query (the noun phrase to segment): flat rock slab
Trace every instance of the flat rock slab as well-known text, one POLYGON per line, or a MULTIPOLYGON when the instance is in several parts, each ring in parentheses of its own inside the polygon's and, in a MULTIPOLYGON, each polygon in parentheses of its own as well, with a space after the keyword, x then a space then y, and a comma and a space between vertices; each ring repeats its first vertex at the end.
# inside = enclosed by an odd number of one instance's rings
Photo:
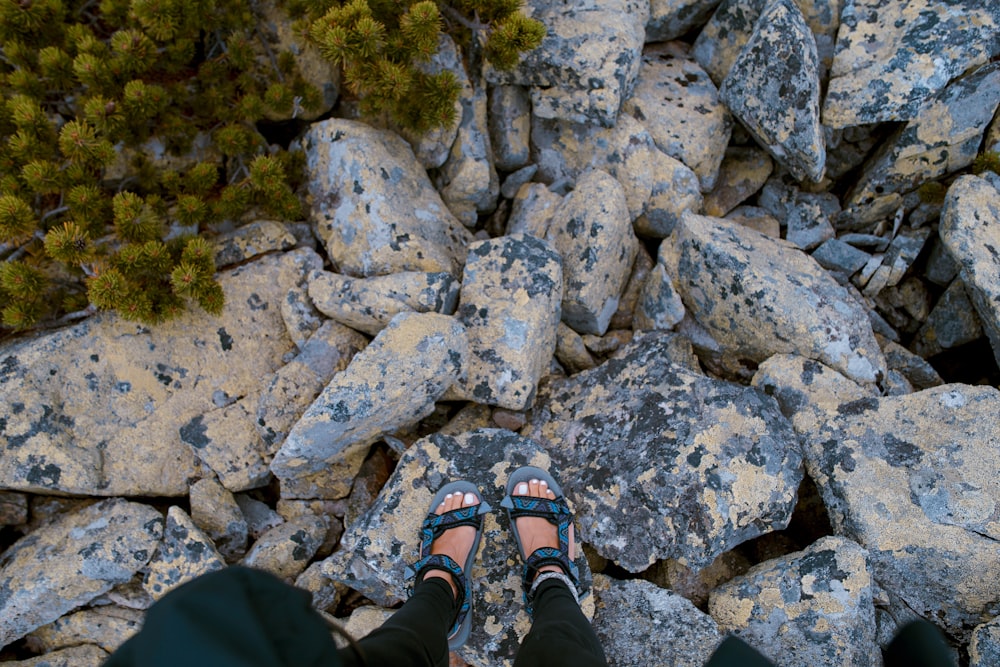
POLYGON ((859 383, 875 383, 886 374, 886 364, 871 328, 866 310, 841 286, 809 256, 797 249, 744 227, 721 220, 687 213, 678 231, 679 261, 677 275, 682 276, 678 288, 688 312, 717 339, 723 348, 758 363, 777 353, 793 353, 823 362, 859 383))
POLYGON ((869 550, 873 575, 880 585, 897 595, 909 608, 934 622, 964 643, 974 627, 994 616, 1000 605, 1000 453, 1000 391, 992 387, 951 384, 903 396, 865 399, 841 404, 804 437, 807 470, 817 484, 836 532, 856 541, 869 550))
POLYGON ((471 235, 449 211, 407 143, 395 133, 376 129, 358 121, 330 119, 312 125, 303 138, 310 191, 313 199, 311 217, 318 235, 323 241, 330 258, 342 273, 358 277, 390 274, 401 271, 446 272, 459 277, 471 235))
POLYGON ((128 581, 149 562, 163 535, 164 519, 153 507, 119 499, 106 499, 65 515, 18 540, 0 558, 0 648, 41 626, 52 622, 72 610, 111 590, 114 586, 128 581))
MULTIPOLYGON (((551 459, 536 442, 502 429, 481 429, 455 436, 436 434, 423 438, 407 449, 376 502, 349 527, 342 538, 342 549, 323 562, 323 574, 358 591, 383 607, 405 599, 405 566, 417 560, 419 544, 419 526, 426 515, 435 492, 448 481, 467 480, 479 487, 486 502, 497 509, 505 493, 507 476, 520 466, 531 465, 551 470, 564 487, 569 477, 553 465, 551 459)), ((470 573, 474 588, 472 631, 469 641, 457 653, 472 666, 509 666, 531 625, 522 603, 519 560, 505 511, 499 510, 485 515, 479 555, 470 573)), ((590 589, 590 573, 581 551, 576 559, 585 588, 590 589)), ((585 614, 593 615, 593 596, 582 600, 585 614)))
POLYGON ((761 145, 798 180, 821 181, 824 175, 826 156, 824 136, 820 128, 819 100, 820 96, 819 61, 814 38, 794 0, 775 0, 766 6, 756 23, 752 35, 737 57, 720 87, 719 97, 761 145))
POLYGON ((873 582, 867 563, 867 552, 856 543, 841 537, 824 537, 804 550, 767 561, 718 587, 710 594, 709 611, 723 632, 733 632, 768 657, 790 667, 810 667, 822 665, 882 666, 882 656, 876 641, 875 608, 873 602, 873 582))
POLYGON ((465 328, 454 318, 434 313, 400 313, 367 347, 356 355, 346 369, 336 375, 293 427, 271 463, 271 470, 281 482, 283 499, 339 498, 347 496, 370 445, 383 435, 417 422, 431 413, 435 404, 461 375, 469 351, 465 328))
POLYGON ((1000 365, 1000 192, 986 180, 972 176, 962 176, 948 190, 939 228, 940 236, 952 257, 960 267, 960 275, 992 345, 995 358, 1000 365))
POLYGON ((669 361, 672 337, 662 331, 644 335, 597 368, 552 384, 540 397, 528 434, 545 447, 563 472, 563 488, 577 506, 582 538, 600 554, 632 572, 643 571, 657 560, 674 558, 696 571, 709 565, 718 555, 755 536, 787 526, 803 472, 796 435, 773 399, 754 389, 709 378, 669 361))
POLYGON ((150 562, 143 583, 145 589, 154 600, 159 600, 171 590, 203 574, 222 569, 226 566, 224 559, 218 552, 211 538, 195 525, 190 516, 179 507, 172 506, 168 509, 164 531, 164 538, 157 553, 150 562))
POLYGON ((175 320, 149 328, 119 319, 115 314, 100 314, 74 326, 22 340, 0 348, 0 487, 44 493, 57 492, 87 495, 177 496, 186 494, 190 480, 209 474, 191 449, 182 441, 178 430, 193 419, 258 390, 261 381, 282 366, 284 355, 294 350, 278 305, 300 276, 295 252, 264 257, 218 276, 227 298, 223 313, 217 317, 192 309, 175 320))
POLYGON ((1000 30, 1000 4, 978 0, 887 2, 883 0, 856 0, 844 6, 823 112, 823 124, 835 129, 894 120, 912 119, 924 102, 956 76, 990 60, 998 51, 996 36, 1000 30))

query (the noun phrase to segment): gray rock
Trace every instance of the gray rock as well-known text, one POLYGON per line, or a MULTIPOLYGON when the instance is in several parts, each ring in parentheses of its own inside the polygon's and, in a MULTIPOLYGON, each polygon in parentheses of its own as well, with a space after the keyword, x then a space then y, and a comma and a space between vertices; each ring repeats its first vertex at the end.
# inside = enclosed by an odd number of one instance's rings
POLYGON ((104 313, 72 326, 0 346, 0 420, 6 425, 0 436, 0 487, 15 490, 92 495, 173 496, 186 495, 190 481, 209 474, 180 437, 179 428, 223 402, 255 392, 260 380, 274 372, 294 345, 287 335, 277 302, 288 293, 287 268, 294 263, 293 253, 264 257, 218 276, 228 299, 220 317, 193 310, 151 329, 104 313))
POLYGON ((877 253, 883 253, 888 248, 890 241, 888 238, 874 234, 854 233, 846 233, 838 236, 838 240, 857 248, 864 248, 877 253))
POLYGON ((845 128, 841 130, 834 130, 824 125, 827 141, 826 177, 834 180, 839 179, 862 164, 870 156, 877 145, 883 138, 877 132, 879 125, 845 128))
POLYGON ((880 198, 893 193, 906 194, 924 183, 958 171, 970 165, 978 153, 985 130, 1000 103, 1000 63, 994 63, 952 83, 924 103, 908 123, 883 143, 879 149, 865 164, 860 176, 847 196, 847 204, 856 207, 863 207, 880 198))
POLYGON ((224 487, 234 492, 242 491, 266 485, 270 481, 267 447, 256 427, 255 413, 258 397, 254 394, 240 399, 233 404, 194 417, 178 429, 180 439, 191 448, 192 453, 216 475, 224 487))
POLYGON ((92 644, 86 644, 55 651, 39 657, 16 661, 4 662, 9 667, 101 667, 109 656, 107 652, 92 644))
POLYGON ((750 39, 743 48, 720 87, 720 97, 730 110, 762 146, 797 179, 817 182, 823 179, 825 165, 825 140, 820 128, 819 109, 819 62, 814 38, 794 0, 773 0, 763 10, 750 39))
POLYGON ((557 329, 557 343, 555 353, 555 357, 565 368, 569 374, 595 367, 597 362, 590 353, 580 335, 564 323, 560 322, 557 329))
POLYGON ((958 75, 988 61, 997 51, 995 35, 1000 27, 1000 6, 975 0, 959 0, 944 4, 926 0, 903 3, 884 3, 879 0, 858 0, 846 4, 842 13, 835 54, 823 111, 823 123, 833 129, 892 120, 909 120, 915 116, 925 101, 958 75))
POLYGON ((51 523, 19 539, 0 556, 0 646, 4 646, 41 626, 49 623, 111 589, 114 585, 126 582, 150 560, 163 534, 163 516, 152 507, 119 499, 108 499, 61 516, 51 523))
POLYGON ((748 228, 775 239, 781 239, 780 221, 763 208, 752 206, 739 206, 727 213, 724 219, 748 228))
MULTIPOLYGON (((411 146, 418 162, 427 170, 435 169, 443 165, 451 153, 452 146, 455 142, 463 116, 461 99, 456 99, 453 107, 455 116, 450 123, 419 133, 400 127, 387 118, 384 125, 404 138, 411 146)), ((425 61, 414 61, 414 67, 425 74, 436 75, 444 71, 449 71, 454 75, 462 88, 464 94, 468 94, 469 82, 465 68, 462 64, 462 57, 454 40, 448 34, 441 32, 439 35, 437 49, 433 55, 425 61)))
POLYGON ((888 368, 902 373, 913 386, 918 389, 924 389, 944 384, 943 380, 935 369, 923 358, 911 352, 897 343, 890 340, 879 337, 879 342, 887 361, 888 368))
POLYGON ((703 27, 693 45, 692 54, 696 61, 705 69, 716 84, 720 85, 729 73, 740 52, 749 40, 761 12, 766 4, 766 0, 722 0, 712 17, 703 27))
POLYGON ((484 74, 490 83, 531 86, 532 114, 538 118, 559 119, 580 123, 614 126, 623 100, 630 95, 638 72, 646 22, 649 16, 649 3, 621 0, 600 3, 593 0, 574 0, 570 3, 554 2, 550 0, 532 0, 527 3, 526 13, 546 26, 546 36, 538 48, 523 55, 519 64, 512 70, 502 72, 487 66, 484 74))
POLYGON ((288 333, 298 350, 302 350, 307 340, 322 326, 324 319, 308 297, 307 288, 307 278, 313 271, 323 269, 323 259, 311 248, 304 248, 289 253, 290 261, 284 272, 288 275, 281 282, 289 286, 285 297, 279 301, 282 316, 288 333))
POLYGON ((154 600, 159 600, 171 590, 203 574, 222 569, 227 565, 216 549, 210 537, 200 530, 183 510, 176 506, 172 506, 168 509, 162 542, 156 554, 149 562, 143 586, 154 600))
POLYGON ((699 178, 701 191, 706 192, 713 190, 730 136, 733 121, 726 108, 720 103, 718 89, 705 72, 694 60, 674 54, 668 45, 647 48, 643 55, 638 78, 633 95, 623 103, 622 113, 633 116, 648 130, 660 150, 691 168, 699 178))
POLYGON ((960 269, 959 264, 954 260, 944 244, 939 238, 931 238, 931 251, 928 256, 924 275, 930 282, 943 287, 948 286, 958 274, 960 269))
POLYGON ((330 119, 312 125, 303 139, 312 204, 311 215, 329 256, 341 273, 361 277, 405 271, 448 272, 458 277, 471 235, 449 211, 406 142, 394 134, 352 120, 330 119))
POLYGON ((489 88, 488 107, 488 127, 496 169, 509 172, 515 171, 528 165, 530 158, 530 148, 531 104, 529 92, 523 86, 507 85, 496 85, 489 88))
POLYGON ((130 580, 114 587, 105 595, 94 599, 93 604, 102 604, 106 602, 128 609, 143 611, 148 610, 154 602, 152 598, 143 587, 143 577, 140 573, 130 580))
POLYGON ((240 493, 233 496, 243 516, 247 526, 248 534, 253 540, 259 539, 263 534, 285 522, 284 518, 264 502, 256 499, 245 493, 240 493))
POLYGON ((829 270, 842 272, 850 276, 863 268, 871 258, 869 254, 857 249, 850 245, 836 238, 831 238, 823 242, 811 255, 822 267, 829 270))
POLYGON ((246 547, 248 535, 248 527, 246 519, 232 493, 213 478, 205 478, 194 483, 190 488, 191 519, 196 526, 207 534, 220 554, 230 563, 242 557, 246 547))
POLYGON ((799 193, 789 208, 785 223, 787 227, 786 239, 803 250, 811 251, 836 235, 832 222, 840 211, 839 199, 831 193, 799 193))
POLYGON ((531 182, 535 175, 538 169, 538 165, 532 164, 519 169, 508 175, 501 186, 501 196, 507 199, 514 199, 523 185, 531 182))
POLYGON ((245 225, 223 235, 214 240, 216 266, 221 267, 239 263, 264 253, 288 250, 296 245, 296 238, 280 222, 268 220, 260 220, 245 225))
POLYGON ((655 42, 663 42, 676 39, 683 36, 691 29, 703 25, 710 16, 719 0, 650 0, 650 15, 645 28, 645 39, 646 43, 655 42))
POLYGON ((619 301, 619 305, 609 324, 609 329, 632 329, 633 316, 643 288, 656 262, 643 243, 637 243, 637 252, 628 281, 619 301))
MULTIPOLYGON (((481 429, 454 436, 436 434, 423 438, 407 449, 375 504, 348 529, 342 540, 342 549, 323 562, 324 574, 351 587, 381 606, 389 606, 405 598, 405 566, 418 558, 419 528, 436 490, 450 480, 467 480, 479 487, 485 500, 493 507, 499 507, 508 474, 524 464, 551 470, 566 491, 567 474, 552 465, 550 458, 534 441, 502 429, 481 429)), ((509 666, 531 624, 523 608, 519 568, 512 567, 513 543, 503 511, 486 514, 484 518, 484 532, 478 557, 471 574, 474 598, 471 638, 457 653, 470 664, 509 666)), ((578 552, 576 559, 585 589, 590 589, 590 575, 585 556, 578 552)), ((593 616, 593 595, 583 599, 584 613, 593 616)))
POLYGON ((354 357, 347 369, 336 375, 291 430, 271 464, 271 470, 281 482, 283 498, 335 498, 347 496, 352 481, 370 445, 384 434, 417 422, 433 412, 434 404, 455 381, 465 366, 468 350, 465 330, 459 322, 447 316, 433 313, 401 313, 361 352, 354 357))
POLYGON ((575 190, 565 198, 555 213, 548 230, 548 238, 562 258, 562 320, 579 333, 603 335, 618 305, 637 252, 637 240, 634 234, 624 193, 618 181, 604 171, 588 171, 578 179, 575 190))
POLYGON ((257 406, 255 426, 266 447, 267 457, 271 458, 281 445, 290 430, 335 374, 345 369, 356 354, 367 346, 368 340, 364 335, 344 325, 328 320, 304 343, 299 354, 276 372, 261 392, 257 406))
POLYGON ((33 649, 48 652, 79 645, 95 645, 108 653, 112 653, 123 643, 141 628, 144 615, 138 610, 112 605, 105 605, 68 614, 47 625, 38 628, 29 635, 27 640, 33 649))
POLYGON ((976 628, 972 635, 969 647, 969 667, 989 667, 1000 663, 1000 616, 976 628))
POLYGON ((918 331, 911 344, 913 352, 925 358, 933 357, 943 351, 974 341, 983 335, 983 327, 970 298, 964 282, 957 278, 945 291, 938 300, 930 314, 918 331))
POLYGON ((0 491, 0 526, 16 526, 28 523, 28 497, 26 494, 7 491, 0 491))
POLYGON ((673 667, 703 667, 722 638, 717 624, 710 616, 697 609, 690 601, 672 591, 657 586, 641 579, 619 581, 604 575, 594 575, 594 590, 597 606, 594 621, 594 629, 603 646, 610 665, 617 666, 669 665, 673 667))
POLYGON ((995 420, 1000 407, 1000 391, 993 387, 950 384, 899 397, 869 398, 842 404, 811 432, 803 435, 807 469, 819 489, 835 532, 858 542, 870 551, 872 572, 879 584, 899 597, 905 606, 933 622, 964 644, 975 626, 995 616, 1000 605, 1000 527, 996 520, 1000 496, 1000 431, 995 420))
POLYGON ((730 351, 759 363, 775 353, 793 353, 821 361, 860 383, 876 383, 885 372, 885 362, 875 340, 866 312, 853 297, 805 253, 747 229, 716 219, 686 213, 678 232, 680 254, 679 273, 683 278, 677 285, 688 312, 730 351))
POLYGON ((277 504, 277 512, 287 521, 306 516, 320 517, 327 525, 322 542, 316 552, 315 557, 324 558, 330 555, 337 547, 344 530, 344 522, 342 518, 346 519, 347 510, 345 501, 311 500, 279 500, 277 504))
POLYGON ((867 561, 867 552, 851 540, 833 536, 822 538, 807 549, 765 562, 717 588, 710 596, 709 611, 723 632, 733 632, 768 657, 789 666, 839 665, 874 666, 882 664, 882 657, 875 636, 875 608, 873 604, 873 584, 867 561))
POLYGON ((316 307, 327 317, 373 337, 386 326, 397 313, 404 312, 436 312, 449 315, 454 313, 457 304, 460 284, 451 274, 444 272, 425 273, 417 272, 402 272, 367 278, 355 278, 320 270, 309 277, 309 295, 316 307))
POLYGON ((670 330, 683 319, 685 312, 683 303, 663 265, 658 263, 652 270, 642 289, 633 320, 633 326, 635 330, 651 329, 670 330))
POLYGON ((324 540, 328 526, 324 518, 311 514, 305 514, 285 522, 261 535, 240 563, 243 565, 267 571, 282 579, 293 580, 304 571, 324 540))
POLYGON ((714 189, 704 197, 704 214, 716 217, 723 217, 758 191, 767 181, 773 170, 773 161, 764 150, 752 147, 733 147, 726 148, 714 189))
POLYGON ((316 561, 309 565, 295 580, 295 586, 310 592, 312 596, 312 604, 317 610, 325 611, 334 609, 343 595, 348 591, 347 587, 328 578, 322 571, 324 565, 323 561, 316 561))
POLYGON ((983 179, 972 176, 963 176, 954 182, 947 194, 939 229, 941 238, 953 258, 961 267, 960 274, 992 345, 995 357, 1000 364, 1000 251, 1000 192, 983 179))
POLYGON ((545 185, 541 183, 528 183, 519 188, 513 200, 506 230, 508 235, 521 234, 526 234, 541 238, 545 237, 552 216, 562 200, 562 196, 553 192, 545 185))
POLYGON ((930 233, 929 227, 915 230, 903 230, 892 240, 880 265, 875 272, 864 285, 863 293, 867 296, 875 297, 886 288, 898 285, 919 255, 930 233))
POLYGON ((555 350, 563 287, 563 278, 559 255, 547 242, 528 235, 515 235, 477 242, 470 246, 457 318, 466 328, 469 351, 463 371, 464 377, 455 384, 453 394, 466 400, 518 410, 529 407, 533 401, 537 386, 555 350))
POLYGON ((632 572, 642 571, 658 559, 676 558, 696 570, 707 566, 721 553, 770 529, 784 527, 789 519, 802 471, 796 436, 775 402, 758 391, 705 377, 669 360, 677 354, 674 335, 653 331, 639 338, 601 366, 550 384, 540 398, 527 433, 547 449, 563 472, 562 487, 576 505, 583 539, 600 554, 632 572))
POLYGON ((539 165, 538 179, 546 183, 573 182, 589 169, 602 169, 617 179, 623 188, 631 217, 638 234, 661 238, 670 233, 685 210, 701 210, 702 200, 697 175, 685 165, 659 150, 649 132, 637 121, 628 115, 622 115, 614 128, 607 129, 571 123, 534 119, 532 133, 536 161, 539 165))

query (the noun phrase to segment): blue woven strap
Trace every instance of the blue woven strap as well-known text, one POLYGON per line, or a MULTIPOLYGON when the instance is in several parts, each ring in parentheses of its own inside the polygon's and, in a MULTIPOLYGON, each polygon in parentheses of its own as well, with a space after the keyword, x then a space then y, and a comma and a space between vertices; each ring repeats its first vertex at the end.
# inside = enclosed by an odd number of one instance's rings
POLYGON ((481 512, 481 504, 451 510, 442 514, 428 513, 421 525, 420 532, 421 543, 420 548, 421 556, 430 552, 433 541, 447 530, 458 526, 469 525, 479 530, 482 520, 480 516, 481 512))
POLYGON ((564 497, 560 496, 554 499, 550 499, 516 495, 512 495, 504 499, 501 505, 507 509, 512 522, 523 517, 534 517, 543 518, 557 527, 558 547, 544 547, 537 549, 525 558, 522 574, 525 603, 530 613, 532 607, 529 593, 532 583, 540 568, 549 565, 557 565, 572 582, 575 588, 579 591, 579 574, 577 566, 569 557, 570 549, 570 539, 569 532, 572 518, 572 514, 564 497))
POLYGON ((408 594, 412 596, 414 588, 422 581, 427 573, 433 570, 440 570, 452 574, 457 590, 457 598, 461 603, 454 623, 448 634, 449 637, 453 636, 458 630, 462 622, 471 609, 471 596, 467 595, 468 583, 463 570, 455 560, 444 554, 430 554, 421 558, 406 569, 406 576, 412 578, 412 582, 408 589, 408 594))

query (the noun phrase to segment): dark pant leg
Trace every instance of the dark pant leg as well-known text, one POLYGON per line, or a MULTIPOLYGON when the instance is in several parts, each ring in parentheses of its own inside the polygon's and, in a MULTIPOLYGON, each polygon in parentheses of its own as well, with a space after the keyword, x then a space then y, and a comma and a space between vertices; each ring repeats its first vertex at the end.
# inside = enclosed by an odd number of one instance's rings
POLYGON ((416 587, 413 594, 381 627, 358 641, 365 663, 360 663, 351 648, 341 649, 340 655, 346 667, 412 667, 439 667, 448 665, 449 655, 447 636, 454 622, 458 607, 449 583, 443 579, 434 577, 423 580, 416 587))
POLYGON ((911 622, 900 629, 884 652, 884 663, 886 667, 950 667, 956 664, 940 630, 929 622, 920 620, 911 622))
POLYGON ((540 583, 535 595, 532 629, 523 641, 515 660, 514 667, 552 667, 556 665, 571 665, 575 667, 606 667, 607 663, 603 649, 596 634, 571 593, 564 583, 555 578, 540 583))

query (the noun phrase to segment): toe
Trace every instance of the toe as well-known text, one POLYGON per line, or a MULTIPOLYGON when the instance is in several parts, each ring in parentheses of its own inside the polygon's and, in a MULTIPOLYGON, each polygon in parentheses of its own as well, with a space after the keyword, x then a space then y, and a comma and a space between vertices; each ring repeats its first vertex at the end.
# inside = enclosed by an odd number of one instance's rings
POLYGON ((529 482, 529 495, 535 497, 539 497, 539 479, 531 479, 529 482))
POLYGON ((523 482, 518 484, 514 492, 514 495, 528 495, 529 491, 529 487, 527 483, 523 482))
POLYGON ((479 500, 476 495, 470 492, 466 492, 462 500, 462 506, 466 507, 478 504, 479 500))

